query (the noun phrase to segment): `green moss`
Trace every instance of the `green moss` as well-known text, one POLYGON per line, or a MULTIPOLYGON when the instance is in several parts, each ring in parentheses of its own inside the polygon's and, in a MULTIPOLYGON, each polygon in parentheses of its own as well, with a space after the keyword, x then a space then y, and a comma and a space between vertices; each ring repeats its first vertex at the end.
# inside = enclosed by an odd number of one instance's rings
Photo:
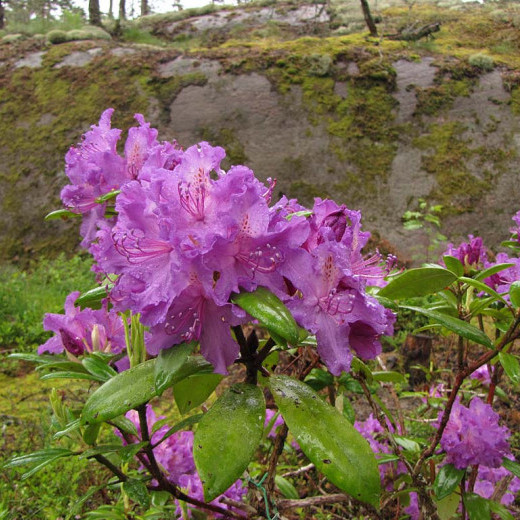
POLYGON ((424 170, 436 177, 437 185, 429 196, 444 206, 446 213, 453 214, 471 211, 491 188, 494 180, 503 170, 505 166, 514 156, 514 151, 489 147, 473 147, 471 141, 464 136, 466 126, 456 121, 442 124, 431 124, 429 133, 415 139, 414 145, 427 152, 423 157, 422 166, 424 170), (482 176, 478 178, 470 173, 468 165, 471 160, 483 167, 487 164, 491 164, 493 171, 483 170, 482 176))
POLYGON ((296 181, 291 183, 289 190, 290 196, 298 199, 302 204, 312 206, 315 197, 328 198, 328 192, 325 187, 316 185, 305 181, 296 181))

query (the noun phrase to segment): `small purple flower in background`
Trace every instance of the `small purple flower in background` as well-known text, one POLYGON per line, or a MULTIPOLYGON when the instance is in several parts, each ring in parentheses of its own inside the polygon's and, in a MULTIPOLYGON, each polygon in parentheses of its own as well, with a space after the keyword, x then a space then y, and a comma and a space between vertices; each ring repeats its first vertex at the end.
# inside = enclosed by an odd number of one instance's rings
POLYGON ((520 211, 519 211, 511 218, 515 222, 515 226, 511 228, 510 229, 511 234, 515 237, 518 242, 520 242, 520 211))
MULTIPOLYGON (((280 426, 284 425, 284 418, 279 414, 272 425, 270 430, 267 436, 268 438, 275 439, 277 433, 280 426)), ((264 428, 267 428, 275 415, 278 414, 276 410, 271 409, 267 408, 266 411, 266 417, 265 419, 264 428)), ((299 445, 293 438, 290 443, 292 447, 296 450, 301 450, 299 445)))
POLYGON ((508 293, 510 288, 511 283, 520 280, 520 258, 511 258, 505 253, 498 253, 495 262, 486 262, 484 267, 488 268, 498 264, 510 263, 512 266, 492 275, 492 276, 485 279, 484 282, 500 294, 503 294, 505 299, 509 299, 508 293))
MULTIPOLYGON (((479 466, 477 477, 474 488, 474 492, 485 498, 491 498, 496 490, 496 485, 505 478, 509 478, 511 474, 508 470, 503 467, 496 468, 492 468, 484 466, 479 466)), ((503 505, 510 505, 515 501, 515 496, 520 490, 520 479, 514 476, 500 500, 503 505)), ((507 457, 512 459, 512 456, 507 457)))
MULTIPOLYGON (((167 479, 173 484, 180 488, 191 497, 204 502, 203 487, 195 467, 193 456, 193 431, 180 431, 168 437, 153 450, 157 462, 165 470, 167 479)), ((243 511, 234 509, 230 506, 220 501, 221 497, 226 497, 236 502, 242 502, 247 492, 247 487, 245 487, 241 480, 237 480, 229 489, 211 503, 226 509, 230 509, 239 514, 244 514, 243 511)), ((157 417, 151 406, 147 403, 146 408, 147 425, 150 432, 157 420, 163 420, 164 416, 157 417)), ((164 425, 151 435, 152 444, 158 443, 169 430, 169 426, 164 425)), ((141 427, 138 412, 133 410, 126 414, 127 418, 133 422, 141 437, 141 427)), ((177 509, 176 514, 183 518, 181 506, 177 500, 177 509)), ((187 511, 191 518, 191 507, 188 503, 187 511)), ((116 429, 116 434, 122 438, 121 433, 116 429)), ((222 515, 214 514, 216 518, 222 515)), ((144 465, 139 468, 144 470, 144 465)), ((124 438, 122 443, 126 444, 124 438)))
POLYGON ((483 365, 480 367, 472 373, 470 374, 470 378, 478 380, 481 384, 488 386, 491 384, 491 374, 488 365, 483 365))
POLYGON ((464 469, 472 465, 482 465, 493 468, 497 468, 501 465, 503 457, 511 454, 508 440, 510 433, 507 427, 498 425, 499 417, 489 404, 484 403, 480 398, 474 396, 468 408, 461 404, 459 399, 455 402, 448 422, 440 442, 442 448, 447 454, 446 462, 452 464, 458 469, 464 469))
POLYGON ((100 310, 93 310, 88 308, 81 310, 74 305, 80 293, 75 291, 67 296, 65 304, 65 314, 46 314, 43 324, 45 330, 53 331, 55 335, 37 349, 39 354, 46 352, 57 354, 65 351, 76 357, 86 353, 90 353, 95 351, 110 352, 116 354, 123 352, 126 347, 123 320, 115 311, 107 309, 107 303, 100 310))
POLYGON ((463 264, 465 272, 467 272, 471 269, 476 269, 482 266, 488 260, 487 253, 487 248, 483 245, 483 241, 481 237, 475 237, 472 235, 468 235, 469 242, 463 242, 458 247, 454 247, 450 242, 447 249, 442 256, 448 255, 457 258, 463 264))

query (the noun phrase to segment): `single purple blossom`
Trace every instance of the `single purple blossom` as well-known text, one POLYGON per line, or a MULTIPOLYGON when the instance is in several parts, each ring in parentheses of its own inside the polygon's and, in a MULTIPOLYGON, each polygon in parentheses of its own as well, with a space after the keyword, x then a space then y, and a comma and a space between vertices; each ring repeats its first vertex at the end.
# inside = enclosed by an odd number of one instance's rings
POLYGON ((462 405, 458 399, 454 405, 440 443, 442 448, 447 453, 446 462, 452 464, 458 469, 463 469, 473 465, 482 465, 493 468, 497 468, 501 465, 503 457, 510 455, 510 448, 508 440, 510 433, 507 427, 498 425, 499 415, 488 405, 475 396, 468 407, 462 405))
POLYGON ((37 349, 39 354, 46 352, 57 354, 65 351, 76 357, 85 353, 90 353, 95 351, 108 352, 118 354, 126 349, 123 320, 114 310, 108 310, 106 302, 100 310, 85 309, 81 310, 75 306, 75 302, 79 296, 80 292, 73 292, 67 296, 65 304, 65 314, 46 314, 43 324, 45 330, 53 331, 55 335, 37 349))
POLYGON ((492 275, 492 276, 485 279, 484 282, 497 292, 504 295, 504 297, 507 301, 511 283, 520 280, 520 258, 511 258, 505 253, 498 253, 495 262, 486 262, 484 266, 488 268, 498 264, 513 264, 512 266, 492 275))
POLYGON ((465 272, 469 272, 470 269, 476 269, 482 266, 488 259, 487 252, 487 248, 483 245, 483 241, 481 237, 475 237, 472 235, 468 235, 469 241, 461 243, 458 247, 454 247, 454 245, 450 243, 442 256, 451 256, 456 258, 463 264, 465 272))

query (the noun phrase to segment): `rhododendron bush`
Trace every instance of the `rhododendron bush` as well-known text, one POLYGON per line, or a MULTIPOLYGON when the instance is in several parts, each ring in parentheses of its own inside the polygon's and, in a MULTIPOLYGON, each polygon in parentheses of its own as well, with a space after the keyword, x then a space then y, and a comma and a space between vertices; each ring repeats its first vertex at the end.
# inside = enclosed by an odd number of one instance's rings
POLYGON ((48 218, 81 218, 82 246, 92 254, 99 285, 86 293, 73 292, 66 298, 64 314, 46 314, 43 327, 55 334, 39 348, 37 356, 16 355, 37 362, 43 377, 84 379, 91 394, 79 411, 51 394, 58 446, 12 459, 6 466, 33 464, 27 476, 59 458, 77 456, 105 465, 113 475, 105 485, 120 488, 128 517, 136 507, 154 517, 288 518, 295 508, 341 508, 337 511, 365 518, 515 517, 514 495, 520 488, 520 472, 509 442, 511 435, 494 408, 502 379, 520 383, 520 368, 514 346, 520 323, 520 261, 517 256, 520 213, 515 216, 509 252, 491 256, 478 236, 459 246, 450 245, 438 264, 397 272, 394 257, 364 253, 370 234, 362 229, 360 212, 317 197, 311 209, 283 196, 275 201, 275 180, 261 181, 243 164, 223 170, 224 149, 203 142, 183 150, 176 142, 163 142, 141 115, 135 115, 139 125, 130 129, 119 154, 121 131, 111 127, 111 108, 66 156, 66 170, 70 183, 60 193, 65 208, 49 214, 48 218), (379 357, 382 337, 391 335, 400 307, 425 316, 429 329, 456 337, 450 369, 453 376, 420 395, 424 402, 415 420, 425 425, 420 431, 404 418, 397 398, 407 380, 400 373, 387 370, 379 357), (364 395, 372 415, 358 418, 351 404, 353 392, 364 395), (174 423, 153 410, 171 407, 171 394, 181 418, 174 423), (396 397, 391 407, 381 393, 396 397), (321 485, 308 486, 318 474, 321 485))

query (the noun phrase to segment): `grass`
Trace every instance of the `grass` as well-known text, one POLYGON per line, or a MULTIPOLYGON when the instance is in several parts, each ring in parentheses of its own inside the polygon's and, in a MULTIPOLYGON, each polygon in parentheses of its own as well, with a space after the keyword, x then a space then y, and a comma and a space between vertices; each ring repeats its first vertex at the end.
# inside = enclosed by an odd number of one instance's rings
POLYGON ((94 285, 94 274, 90 271, 91 261, 81 256, 77 256, 69 259, 62 255, 53 260, 44 259, 32 264, 26 271, 8 264, 0 267, 0 352, 9 350, 30 351, 50 337, 48 333, 43 330, 42 321, 45 312, 62 313, 65 296, 74 290, 86 291, 94 285))

